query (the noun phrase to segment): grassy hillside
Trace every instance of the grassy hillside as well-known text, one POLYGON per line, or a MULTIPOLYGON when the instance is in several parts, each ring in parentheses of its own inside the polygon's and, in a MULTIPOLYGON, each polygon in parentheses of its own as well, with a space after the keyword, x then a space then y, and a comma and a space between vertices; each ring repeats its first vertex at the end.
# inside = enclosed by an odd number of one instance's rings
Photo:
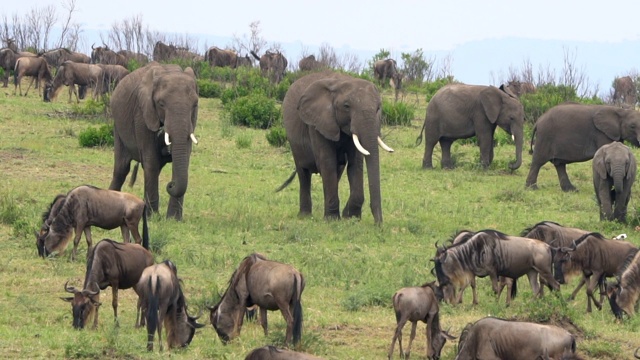
MULTIPOLYGON (((303 350, 328 359, 360 359, 385 358, 396 325, 390 298, 399 287, 419 285, 434 279, 430 272, 435 241, 444 241, 458 229, 480 230, 491 227, 513 235, 540 221, 549 220, 602 233, 609 236, 627 232, 629 240, 640 246, 640 234, 633 229, 639 223, 640 200, 636 195, 630 202, 630 224, 600 223, 591 181, 591 162, 568 165, 569 174, 579 192, 561 193, 554 168, 548 163, 540 172, 538 192, 523 188, 531 157, 524 153, 523 167, 512 173, 506 165, 515 157, 513 144, 495 148, 495 163, 486 171, 479 169, 479 148, 455 143, 452 150, 458 168, 449 172, 439 168, 439 146, 436 150, 435 171, 421 170, 424 146, 414 147, 424 116, 425 104, 421 100, 411 127, 384 128, 385 140, 397 152, 381 155, 384 225, 376 228, 366 201, 361 221, 345 220, 328 222, 323 219, 322 184, 317 174, 313 181, 314 217, 298 220, 298 181, 281 192, 273 192, 293 171, 292 155, 286 149, 268 146, 264 131, 230 126, 223 115, 219 100, 201 99, 197 135, 200 143, 193 150, 183 223, 164 220, 168 196, 163 190, 171 175, 170 165, 161 174, 160 214, 150 219, 151 245, 157 261, 170 258, 178 267, 192 311, 218 300, 239 260, 254 251, 295 266, 305 275, 303 350)), ((40 216, 55 196, 83 183, 107 188, 112 176, 113 148, 80 148, 77 135, 89 127, 100 127, 105 119, 75 115, 84 107, 67 103, 66 91, 53 103, 43 103, 33 90, 26 98, 14 96, 11 89, 0 89, 0 289, 0 358, 156 358, 164 355, 146 353, 146 330, 134 328, 136 296, 131 289, 120 292, 119 327, 114 326, 110 289, 101 296, 100 325, 97 330, 73 331, 70 305, 58 299, 65 296, 64 282, 81 287, 85 268, 84 256, 72 263, 67 253, 55 259, 38 259, 33 232, 40 227, 40 216)), ((547 293, 544 299, 533 299, 527 280, 520 279, 520 292, 509 309, 492 295, 489 279, 479 280, 479 306, 472 307, 470 290, 461 306, 441 305, 441 325, 457 336, 466 324, 488 315, 533 320, 548 320, 568 326, 578 337, 578 351, 589 359, 628 359, 640 344, 640 317, 617 323, 606 303, 603 310, 587 314, 584 291, 573 302, 564 302, 577 282, 563 287, 561 299, 547 293)), ((207 310, 200 321, 207 322, 187 349, 171 351, 174 358, 243 359, 250 349, 267 344, 283 344, 285 324, 279 312, 269 313, 270 333, 266 338, 257 323, 245 323, 240 337, 224 347, 210 325, 207 310)), ((425 359, 424 324, 420 324, 412 352, 415 359, 425 359)), ((106 231, 93 228, 94 242, 104 237, 120 240, 120 230, 106 231)), ((445 344, 443 359, 454 359, 457 341, 445 344)), ((134 187, 122 189, 143 197, 142 171, 134 187)), ((349 186, 343 180, 340 199, 346 201, 349 186)), ((87 247, 83 237, 78 254, 84 255, 87 247)), ((409 337, 409 325, 405 329, 405 347, 409 337)), ((416 102, 417 96, 407 96, 406 101, 416 102)))

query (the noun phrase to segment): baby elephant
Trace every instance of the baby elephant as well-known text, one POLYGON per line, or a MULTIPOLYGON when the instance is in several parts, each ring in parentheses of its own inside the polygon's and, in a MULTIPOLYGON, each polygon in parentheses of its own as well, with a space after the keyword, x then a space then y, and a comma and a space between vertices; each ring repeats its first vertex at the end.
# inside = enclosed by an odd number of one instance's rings
POLYGON ((389 352, 388 359, 392 358, 395 343, 398 339, 400 350, 400 356, 409 359, 410 354, 411 344, 415 337, 417 322, 421 321, 427 324, 426 330, 427 344, 427 359, 439 359, 441 351, 447 339, 452 340, 456 338, 441 330, 439 320, 439 309, 438 302, 442 300, 443 296, 441 289, 436 286, 434 281, 418 287, 408 287, 398 290, 393 297, 393 304, 396 316, 397 325, 389 352), (411 321, 412 325, 410 340, 407 348, 407 352, 403 354, 402 345, 402 330, 407 321, 411 321))
POLYGON ((609 221, 613 220, 617 220, 622 223, 626 223, 627 206, 630 199, 632 186, 635 180, 637 166, 635 157, 627 146, 619 142, 613 142, 599 148, 595 154, 592 162, 594 187, 600 211, 600 219, 609 221))

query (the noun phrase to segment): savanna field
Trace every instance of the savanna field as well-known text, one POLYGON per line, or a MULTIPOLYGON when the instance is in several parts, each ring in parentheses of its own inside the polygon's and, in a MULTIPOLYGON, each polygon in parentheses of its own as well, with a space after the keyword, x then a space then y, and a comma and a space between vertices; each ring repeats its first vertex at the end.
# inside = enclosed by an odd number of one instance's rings
MULTIPOLYGON (((119 326, 114 325, 110 288, 101 293, 100 324, 97 330, 73 330, 71 306, 62 300, 65 282, 80 288, 84 280, 86 244, 83 235, 75 263, 69 257, 71 246, 59 257, 43 259, 37 256, 34 232, 41 227, 41 215, 56 195, 86 183, 107 189, 112 177, 113 148, 108 146, 92 148, 80 147, 78 136, 89 127, 99 128, 109 120, 102 115, 84 115, 94 103, 84 100, 78 105, 69 102, 64 88, 54 103, 44 103, 33 88, 27 97, 14 96, 12 86, 0 90, 0 358, 111 358, 144 359, 170 356, 176 358, 242 359, 251 349, 268 344, 283 345, 286 325, 279 311, 268 313, 270 333, 266 338, 259 323, 245 322, 240 337, 223 346, 209 321, 207 305, 213 305, 226 288, 232 273, 243 258, 255 251, 295 267, 305 276, 306 287, 303 293, 304 327, 300 350, 328 359, 386 359, 395 326, 391 297, 401 287, 416 286, 435 279, 431 271, 436 242, 446 241, 456 230, 496 229, 513 236, 543 219, 612 236, 625 232, 633 244, 640 245, 640 184, 635 183, 629 209, 629 225, 600 222, 591 177, 591 161, 567 166, 569 175, 578 192, 562 193, 552 164, 545 165, 540 172, 537 191, 524 189, 531 159, 527 134, 522 167, 511 173, 507 164, 515 158, 513 143, 496 146, 494 162, 488 170, 481 170, 477 146, 455 142, 451 150, 457 167, 453 170, 441 170, 439 145, 434 152, 434 170, 421 170, 424 145, 414 146, 425 116, 425 96, 407 93, 403 100, 417 108, 410 126, 382 127, 385 140, 396 152, 380 154, 384 224, 376 227, 366 199, 361 220, 324 221, 321 177, 313 176, 314 217, 298 219, 298 180, 279 193, 274 192, 294 170, 293 159, 286 147, 272 147, 265 138, 267 131, 232 126, 218 99, 200 99, 197 131, 198 143, 193 149, 182 223, 164 219, 168 197, 164 189, 171 176, 171 165, 164 168, 160 180, 160 212, 149 219, 151 249, 157 262, 170 258, 177 266, 192 315, 203 309, 202 324, 188 348, 163 352, 146 352, 146 328, 134 329, 137 296, 132 289, 120 291, 119 326)), ((457 337, 466 325, 487 315, 563 325, 577 337, 578 353, 588 359, 632 359, 634 350, 640 346, 640 317, 616 321, 607 302, 601 311, 586 314, 586 296, 583 289, 574 302, 566 300, 579 279, 563 286, 560 298, 546 291, 542 299, 533 299, 527 279, 519 280, 519 294, 508 308, 503 297, 497 302, 488 278, 479 280, 479 305, 471 306, 471 291, 467 291, 462 305, 440 304, 441 326, 457 337)), ((425 359, 425 325, 420 322, 411 353, 413 359, 425 359)), ((121 241, 120 230, 106 231, 93 227, 94 244, 103 237, 121 241)), ((122 189, 143 198, 143 174, 140 170, 136 184, 122 189)), ((441 359, 455 359, 456 339, 445 344, 441 359)), ((348 197, 348 183, 343 179, 340 189, 342 206, 348 197)), ((410 325, 404 326, 404 347, 408 344, 410 325)), ((509 138, 500 128, 496 136, 509 138)), ((392 90, 386 90, 384 96, 392 98, 392 90)), ((632 149, 638 159, 640 150, 632 149)))

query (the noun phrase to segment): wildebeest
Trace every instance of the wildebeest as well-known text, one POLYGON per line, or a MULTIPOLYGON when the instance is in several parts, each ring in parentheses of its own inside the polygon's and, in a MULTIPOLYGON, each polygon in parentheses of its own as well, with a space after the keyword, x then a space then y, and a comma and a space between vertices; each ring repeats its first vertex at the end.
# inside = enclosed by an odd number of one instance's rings
POLYGON ((534 84, 530 82, 522 82, 518 80, 510 80, 507 85, 506 88, 519 98, 523 95, 533 93, 537 90, 534 84))
POLYGON ((94 64, 98 64, 119 65, 125 67, 127 66, 127 58, 122 54, 117 53, 109 48, 105 45, 100 47, 96 47, 92 44, 91 63, 94 64))
POLYGON ((628 316, 633 316, 640 297, 640 251, 637 251, 629 255, 621 267, 619 274, 617 274, 617 283, 608 285, 606 291, 612 311, 617 318, 621 319, 624 311, 628 316))
POLYGON ((128 69, 120 65, 99 64, 97 65, 103 69, 103 75, 104 77, 102 83, 103 88, 101 92, 111 92, 123 78, 131 72, 128 69))
POLYGON ((439 309, 438 302, 442 300, 443 296, 441 289, 434 282, 430 282, 418 287, 406 287, 399 290, 394 294, 392 299, 397 323, 388 356, 391 360, 395 343, 398 339, 399 345, 400 356, 409 359, 412 342, 415 338, 417 323, 421 321, 427 324, 426 332, 427 344, 427 359, 439 359, 441 351, 447 339, 456 339, 440 328, 439 309), (402 329, 408 320, 412 323, 411 333, 409 342, 406 353, 403 353, 402 346, 402 329))
POLYGON ((8 87, 8 84, 10 72, 14 71, 17 59, 21 57, 36 57, 36 54, 28 52, 17 52, 9 48, 0 49, 0 66, 4 71, 3 87, 8 87))
POLYGON ((316 60, 315 55, 310 55, 302 58, 299 62, 298 67, 299 65, 299 70, 304 71, 313 71, 318 69, 322 66, 320 62, 316 60))
POLYGON ((72 62, 89 64, 91 59, 85 54, 78 52, 72 51, 66 48, 58 48, 60 49, 51 50, 37 54, 42 57, 46 60, 48 64, 56 68, 57 68, 61 65, 66 61, 72 61, 72 62))
POLYGON ((184 59, 189 60, 195 62, 204 60, 203 57, 190 51, 186 48, 182 47, 178 47, 172 44, 167 45, 160 41, 159 41, 154 45, 153 56, 153 60, 159 62, 165 62, 170 61, 176 59, 184 59))
POLYGON ((124 56, 126 63, 125 67, 127 67, 129 63, 132 59, 136 61, 138 65, 143 66, 149 63, 149 59, 147 55, 141 53, 123 49, 118 51, 117 50, 117 54, 124 56))
POLYGON ((568 331, 556 326, 517 321, 512 321, 491 317, 486 317, 466 326, 461 333, 458 348, 457 360, 494 359, 500 360, 521 359, 565 359, 570 358, 579 359, 575 353, 576 349, 575 337, 568 331))
POLYGON ((402 85, 402 74, 398 70, 396 61, 393 59, 382 59, 375 62, 373 66, 374 68, 374 76, 383 86, 388 78, 391 86, 396 90, 396 101, 398 92, 402 85))
MULTIPOLYGON (((458 304, 462 302, 463 293, 467 286, 471 286, 472 290, 472 300, 473 305, 478 305, 475 276, 472 274, 466 272, 465 276, 455 278, 455 283, 448 284, 442 288, 445 300, 452 304, 458 304)), ((511 299, 517 295, 517 282, 514 282, 513 279, 507 278, 500 276, 497 297, 499 299, 502 291, 505 286, 508 286, 507 303, 510 303, 511 299)), ((458 245, 463 243, 472 238, 475 233, 468 230, 462 230, 455 233, 449 241, 451 245, 458 245)), ((449 247, 445 246, 439 247, 436 242, 436 257, 438 257, 449 247)))
POLYGON ((44 102, 52 101, 56 96, 59 89, 64 85, 69 86, 69 101, 71 103, 72 93, 76 95, 76 99, 79 104, 79 99, 83 97, 76 92, 75 85, 78 85, 81 89, 79 90, 82 95, 82 88, 91 87, 93 92, 94 99, 97 99, 102 93, 103 87, 104 71, 100 66, 93 64, 76 63, 69 61, 65 61, 59 68, 53 81, 45 86, 44 97, 44 102))
POLYGON ((94 186, 82 185, 68 192, 62 204, 56 200, 51 204, 48 217, 52 218, 47 231, 38 236, 37 245, 39 254, 44 257, 55 251, 62 252, 66 247, 71 237, 71 233, 75 229, 74 246, 71 259, 75 259, 76 250, 81 236, 84 231, 88 247, 88 255, 92 246, 91 231, 91 226, 95 226, 109 230, 120 227, 124 242, 130 242, 131 234, 137 243, 148 242, 148 233, 145 204, 143 200, 132 194, 112 190, 100 189, 94 186), (138 228, 141 218, 143 225, 143 233, 141 238, 138 228), (57 210, 55 213, 50 210, 57 210))
POLYGON ((601 310, 601 304, 604 299, 605 293, 604 284, 605 278, 615 276, 620 270, 626 259, 638 249, 629 242, 618 240, 607 240, 599 233, 593 232, 588 233, 573 241, 571 247, 561 247, 557 250, 553 261, 555 270, 554 275, 556 279, 559 283, 564 284, 565 280, 563 270, 562 263, 570 259, 576 266, 580 267, 587 282, 587 312, 592 312, 591 303, 592 299, 598 309, 601 310), (600 285, 600 301, 596 300, 593 292, 598 285, 600 285))
POLYGON ((612 97, 613 103, 620 103, 629 105, 633 106, 637 101, 637 91, 636 86, 633 80, 630 76, 625 76, 621 77, 615 77, 613 84, 614 92, 612 97))
POLYGON ((175 265, 169 259, 159 264, 152 265, 144 269, 136 287, 136 292, 139 296, 139 304, 146 304, 147 346, 147 351, 153 351, 154 334, 157 330, 161 352, 163 350, 162 335, 162 328, 165 327, 167 345, 169 349, 176 347, 184 347, 190 344, 196 329, 205 326, 196 322, 196 318, 189 315, 187 311, 187 306, 175 265))
POLYGON ((239 57, 235 51, 231 50, 224 50, 214 46, 211 46, 205 53, 204 57, 211 67, 227 67, 236 68, 238 65, 238 59, 239 57))
POLYGON ((100 290, 104 290, 110 285, 112 289, 112 304, 115 318, 117 322, 118 289, 127 289, 136 286, 145 268, 153 264, 153 256, 148 249, 148 242, 143 242, 142 246, 137 244, 121 243, 108 239, 103 239, 94 247, 88 257, 86 272, 83 288, 79 290, 74 287, 69 287, 67 282, 64 287, 67 292, 74 294, 74 296, 61 299, 72 303, 73 321, 73 327, 77 329, 83 329, 92 313, 94 317, 93 329, 98 326, 98 311, 100 304, 100 290))
POLYGON ((540 288, 538 281, 538 275, 544 280, 547 286, 554 290, 559 290, 559 284, 552 276, 552 250, 547 244, 537 240, 507 235, 495 230, 484 230, 478 232, 465 242, 455 246, 450 247, 435 259, 435 270, 439 285, 443 287, 451 283, 473 276, 483 277, 490 276, 494 292, 498 294, 498 277, 503 276, 514 280, 514 286, 518 278, 526 274, 528 278, 535 296, 539 296, 540 288))
POLYGON ((245 358, 245 360, 322 360, 322 358, 311 355, 290 350, 277 348, 273 346, 270 345, 262 347, 253 349, 245 358))
POLYGON ((290 265, 268 260, 263 255, 255 253, 244 258, 233 274, 229 282, 229 286, 218 303, 214 306, 209 308, 211 322, 221 340, 225 343, 239 336, 246 308, 255 304, 259 306, 260 320, 266 336, 268 333, 267 310, 280 310, 287 323, 285 345, 292 342, 296 344, 301 340, 303 317, 301 302, 301 295, 305 286, 303 275, 290 265))
MULTIPOLYGON (((28 76, 32 77, 28 87, 25 93, 26 96, 34 80, 39 84, 43 81, 50 82, 53 78, 48 65, 45 59, 37 57, 22 57, 17 59, 14 70, 14 96, 18 88, 20 88, 20 96, 22 96, 21 87, 21 81, 24 76, 28 76)), ((41 86, 35 86, 39 88, 41 86)))
MULTIPOLYGON (((574 240, 590 232, 582 229, 563 226, 555 222, 549 221, 543 221, 525 229, 521 232, 520 236, 528 238, 537 239, 543 241, 552 247, 552 249, 562 247, 569 247, 574 240)), ((569 259, 562 263, 562 270, 566 281, 568 282, 570 277, 580 275, 581 279, 578 285, 568 299, 573 300, 579 291, 586 282, 586 278, 582 274, 581 268, 575 264, 569 259)))
POLYGON ((272 51, 268 50, 266 53, 259 57, 254 51, 250 51, 251 55, 259 61, 260 68, 263 75, 269 78, 273 83, 277 84, 284 78, 288 64, 286 57, 279 51, 272 51))

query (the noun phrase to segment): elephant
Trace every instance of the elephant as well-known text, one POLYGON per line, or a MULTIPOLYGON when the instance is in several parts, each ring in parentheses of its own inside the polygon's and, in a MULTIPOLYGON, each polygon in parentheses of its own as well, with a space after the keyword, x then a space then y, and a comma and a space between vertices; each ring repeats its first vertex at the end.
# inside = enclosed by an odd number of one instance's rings
POLYGON ((500 127, 512 135, 515 143, 516 155, 516 160, 508 165, 511 170, 516 170, 521 166, 522 160, 523 133, 524 123, 524 110, 522 105, 515 95, 505 90, 504 86, 497 88, 493 86, 452 84, 439 89, 427 106, 425 122, 415 144, 420 144, 423 131, 425 135, 425 151, 422 165, 423 169, 433 169, 432 160, 434 146, 439 142, 442 150, 442 168, 453 168, 450 151, 453 141, 476 136, 480 151, 481 164, 486 169, 492 162, 494 156, 493 149, 494 142, 493 138, 496 127, 500 127))
POLYGON ((316 60, 315 55, 310 55, 302 58, 299 62, 299 70, 304 71, 314 71, 321 67, 321 63, 320 62, 316 60))
POLYGON ((635 84, 633 80, 630 76, 625 76, 623 77, 615 78, 613 85, 614 90, 613 99, 614 103, 620 103, 632 106, 636 104, 637 98, 637 92, 635 84))
POLYGON ((640 146, 640 113, 634 110, 605 105, 593 105, 570 103, 565 103, 553 107, 545 112, 537 121, 533 129, 530 152, 532 156, 532 160, 530 170, 526 180, 526 187, 537 190, 537 179, 540 168, 549 161, 555 166, 558 176, 561 188, 564 192, 577 190, 570 181, 566 171, 566 164, 591 160, 600 147, 611 142, 627 140, 634 146, 640 146))
MULTIPOLYGON (((158 184, 160 171, 167 163, 172 162, 172 179, 165 188, 170 196, 166 218, 182 219, 184 196, 187 189, 189 164, 193 144, 198 144, 194 133, 197 121, 198 103, 198 95, 194 71, 188 67, 183 71, 178 65, 161 65, 154 61, 147 65, 134 71, 122 79, 112 94, 110 105, 114 121, 114 167, 113 176, 109 189, 120 190, 130 170, 130 164, 133 159, 142 165, 144 172, 144 199, 151 211, 157 212, 159 204, 158 184)), ((137 164, 132 175, 131 184, 136 180, 137 164)))
POLYGON ((296 169, 291 176, 277 191, 281 190, 289 184, 297 174, 299 179, 300 216, 312 215, 311 186, 311 173, 321 173, 324 193, 324 218, 329 219, 340 219, 340 207, 338 193, 338 184, 345 167, 350 187, 350 196, 342 212, 342 217, 353 217, 360 218, 364 201, 363 164, 366 160, 371 210, 376 224, 380 225, 383 220, 381 202, 379 156, 378 145, 387 151, 394 152, 380 139, 381 115, 381 96, 375 85, 369 81, 326 70, 304 76, 293 83, 286 94, 282 104, 284 125, 294 160, 296 169))
POLYGON ((273 51, 268 51, 260 57, 253 51, 250 51, 251 55, 255 57, 259 61, 259 65, 263 76, 268 76, 273 83, 277 84, 284 78, 288 63, 287 59, 282 53, 278 51, 272 52, 273 51))
POLYGON ((608 221, 617 220, 622 223, 626 223, 627 206, 629 202, 631 194, 631 190, 636 177, 637 165, 635 157, 629 148, 620 142, 614 142, 602 146, 595 153, 592 164, 594 188, 598 202, 600 215, 600 220, 607 220, 608 221))

